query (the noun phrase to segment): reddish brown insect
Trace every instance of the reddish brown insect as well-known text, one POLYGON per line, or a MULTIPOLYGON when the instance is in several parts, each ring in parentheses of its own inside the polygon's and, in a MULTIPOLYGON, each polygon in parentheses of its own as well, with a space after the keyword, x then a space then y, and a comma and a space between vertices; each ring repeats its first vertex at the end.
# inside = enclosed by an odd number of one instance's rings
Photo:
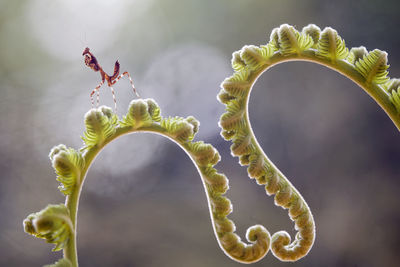
POLYGON ((94 106, 93 94, 97 91, 97 107, 99 104, 99 90, 106 80, 107 84, 110 88, 112 93, 115 106, 115 111, 117 110, 116 99, 114 90, 112 86, 120 79, 126 75, 127 75, 129 79, 134 92, 138 98, 139 96, 136 90, 130 75, 128 72, 124 72, 119 76, 120 66, 118 59, 115 63, 113 76, 108 75, 102 68, 99 64, 95 56, 90 52, 88 47, 86 47, 83 52, 84 59, 86 65, 96 72, 100 70, 101 77, 101 81, 97 87, 92 91, 90 95, 91 99, 92 107, 94 106))

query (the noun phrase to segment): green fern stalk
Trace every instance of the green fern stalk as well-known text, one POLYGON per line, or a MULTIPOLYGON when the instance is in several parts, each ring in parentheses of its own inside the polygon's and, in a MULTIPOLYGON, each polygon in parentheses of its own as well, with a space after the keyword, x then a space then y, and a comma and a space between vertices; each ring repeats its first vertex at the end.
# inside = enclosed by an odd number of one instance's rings
POLYGON ((310 61, 328 67, 342 74, 357 84, 369 94, 387 114, 400 131, 400 105, 396 99, 399 91, 399 85, 393 82, 398 79, 389 79, 388 74, 387 53, 378 49, 372 51, 368 53, 365 47, 353 48, 349 51, 343 39, 330 26, 321 31, 316 25, 310 24, 299 32, 291 26, 285 24, 272 31, 270 41, 267 45, 255 46, 245 46, 239 51, 234 52, 232 60, 232 66, 235 71, 234 75, 226 79, 222 84, 223 90, 219 93, 219 98, 222 103, 227 104, 232 100, 246 102, 253 84, 264 71, 280 63, 291 61, 310 61))
POLYGON ((24 222, 25 231, 37 237, 43 238, 52 243, 56 244, 55 250, 63 249, 65 258, 50 266, 78 266, 76 245, 77 213, 80 194, 87 172, 95 158, 104 147, 115 139, 127 134, 138 132, 146 132, 158 134, 167 137, 181 147, 191 159, 201 176, 206 193, 214 232, 220 246, 227 256, 240 262, 247 263, 257 261, 265 256, 270 246, 270 235, 262 225, 256 225, 249 228, 246 236, 250 244, 245 244, 235 233, 235 225, 227 216, 232 212, 232 206, 230 200, 224 196, 229 187, 227 178, 213 167, 220 159, 219 154, 214 147, 201 141, 192 141, 199 128, 199 123, 192 115, 186 118, 176 117, 162 118, 160 109, 153 99, 139 99, 131 102, 128 112, 120 121, 108 106, 90 110, 85 116, 86 130, 82 138, 86 144, 79 152, 62 144, 54 147, 50 153, 50 158, 57 175, 57 180, 61 183, 59 189, 66 197, 65 204, 51 205, 41 212, 31 214, 24 222))
POLYGON ((246 165, 249 177, 256 180, 259 185, 264 185, 267 193, 275 196, 275 204, 289 210, 289 216, 295 223, 297 234, 292 243, 289 234, 283 231, 273 234, 271 247, 273 254, 282 261, 295 261, 307 255, 313 244, 315 237, 315 225, 310 209, 298 191, 270 160, 259 145, 250 124, 248 109, 250 92, 255 82, 264 71, 280 63, 291 61, 310 61, 328 67, 344 75, 356 83, 368 93, 384 110, 400 131, 400 80, 388 78, 387 53, 376 49, 368 53, 365 47, 347 49, 344 41, 333 28, 327 27, 322 32, 318 26, 311 24, 306 27, 300 32, 290 25, 284 24, 272 31, 269 43, 260 46, 248 45, 233 53, 232 64, 235 73, 223 81, 218 98, 226 107, 225 113, 221 116, 219 124, 222 129, 221 134, 223 138, 232 142, 231 151, 233 156, 237 156, 241 165, 246 165))

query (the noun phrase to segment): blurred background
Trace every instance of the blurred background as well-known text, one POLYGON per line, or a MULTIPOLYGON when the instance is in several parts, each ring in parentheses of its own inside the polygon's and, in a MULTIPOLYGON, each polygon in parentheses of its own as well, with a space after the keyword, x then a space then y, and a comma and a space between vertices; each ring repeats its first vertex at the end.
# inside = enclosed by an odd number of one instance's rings
MULTIPOLYGON (((120 60, 122 71, 129 71, 142 98, 155 98, 165 116, 194 116, 202 122, 197 139, 211 143, 221 152, 222 160, 216 167, 228 176, 231 188, 227 195, 232 201, 234 209, 230 217, 237 225, 237 232, 243 239, 247 227, 261 223, 272 233, 284 229, 294 235, 294 227, 285 210, 274 206, 273 198, 266 196, 264 189, 248 178, 245 170, 230 155, 229 144, 220 137, 217 122, 225 107, 216 100, 220 83, 232 73, 230 62, 232 53, 247 44, 261 45, 267 43, 271 30, 283 23, 294 25, 300 30, 311 22, 323 27, 332 26, 345 39, 348 47, 364 45, 369 51, 378 48, 389 52, 390 76, 400 78, 400 5, 398 1, 319 1, 195 0, 71 1, 51 0, 12 1, 0 0, 0 266, 40 266, 51 263, 62 257, 62 253, 49 252, 52 246, 23 232, 22 221, 29 213, 39 211, 50 203, 62 203, 65 199, 57 189, 58 184, 48 156, 51 147, 62 143, 77 149, 82 146, 83 116, 91 107, 89 94, 100 81, 100 75, 84 65, 82 51, 88 45, 107 73, 111 72, 115 61, 120 60)), ((400 260, 400 134, 388 117, 368 95, 354 84, 334 71, 310 63, 294 62, 279 65, 265 73, 258 81, 251 95, 250 117, 256 136, 267 154, 297 188, 311 207, 317 225, 317 237, 313 248, 307 257, 295 263, 282 263, 270 253, 254 266, 396 266, 400 260)), ((213 234, 203 187, 195 168, 182 150, 165 138, 148 134, 136 134, 119 139, 101 153, 89 172, 81 197, 78 227, 78 247, 80 266, 242 266, 231 260, 220 250, 213 234)), ((115 86, 119 115, 124 114, 134 95, 128 81, 125 77, 115 86)), ((100 103, 113 107, 112 95, 108 87, 102 86, 100 103)))

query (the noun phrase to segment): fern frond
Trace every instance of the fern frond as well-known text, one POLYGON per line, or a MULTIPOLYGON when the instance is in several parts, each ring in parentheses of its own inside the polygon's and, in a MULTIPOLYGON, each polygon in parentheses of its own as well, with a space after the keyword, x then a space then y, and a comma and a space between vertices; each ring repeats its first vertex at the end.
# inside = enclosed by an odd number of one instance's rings
MULTIPOLYGON (((236 234, 229 232, 221 234, 220 245, 227 251, 227 255, 236 260, 243 263, 252 263, 257 261, 265 256, 269 250, 271 239, 269 232, 261 225, 256 225, 249 228, 246 233, 246 238, 252 245, 247 245, 241 241, 239 237, 236 234)), ((229 223, 227 223, 228 228, 229 227, 229 223)))
POLYGON ((280 52, 284 55, 296 54, 300 54, 301 52, 310 48, 314 45, 313 39, 310 35, 299 33, 294 27, 287 24, 282 24, 279 29, 279 42, 280 52))
POLYGON ((239 156, 249 154, 254 148, 252 142, 251 133, 250 135, 248 131, 243 131, 242 133, 238 133, 233 140, 231 147, 231 152, 233 156, 239 156))
POLYGON ((200 126, 200 122, 194 117, 193 116, 189 116, 185 119, 188 123, 192 124, 193 128, 193 134, 190 140, 192 140, 195 135, 196 135, 198 131, 200 126))
POLYGON ((244 69, 246 65, 246 64, 241 57, 241 50, 237 51, 232 54, 231 64, 233 69, 237 72, 238 72, 244 69))
POLYGON ((278 51, 275 47, 274 45, 267 43, 269 44, 263 45, 261 45, 260 48, 259 52, 260 52, 262 56, 266 59, 268 59, 272 56, 273 56, 276 51, 278 51))
POLYGON ((267 178, 267 184, 265 185, 265 189, 267 194, 270 195, 276 194, 276 193, 279 188, 279 186, 280 178, 278 174, 275 170, 270 173, 270 174, 267 178))
POLYGON ((387 65, 387 53, 378 49, 375 49, 367 54, 361 59, 359 61, 355 62, 356 70, 364 77, 367 84, 373 82, 377 84, 381 84, 385 83, 389 80, 388 76, 387 78, 389 65, 387 65))
POLYGON ((86 148, 90 148, 97 145, 101 145, 104 141, 115 133, 115 129, 117 125, 117 117, 112 111, 109 107, 103 106, 97 109, 92 109, 85 114, 85 122, 86 130, 81 138, 82 138, 86 146, 86 148))
POLYGON ((60 259, 60 260, 53 264, 47 265, 42 266, 44 267, 72 267, 72 265, 71 263, 68 259, 64 258, 62 259, 60 259))
POLYGON ((249 82, 247 81, 250 74, 250 72, 247 68, 240 71, 234 73, 231 77, 227 78, 221 83, 221 87, 228 93, 232 96, 235 97, 243 97, 249 90, 249 82))
MULTIPOLYGON (((214 229, 220 246, 228 256, 240 262, 248 263, 258 261, 268 252, 271 239, 269 232, 260 226, 249 227, 247 238, 251 244, 242 243, 237 235, 232 232, 236 230, 233 222, 225 217, 232 212, 232 205, 229 199, 222 195, 229 189, 228 180, 225 175, 216 171, 213 166, 221 160, 218 152, 212 145, 201 142, 191 142, 199 128, 200 124, 194 117, 190 116, 186 118, 178 117, 161 118, 158 105, 152 100, 137 100, 132 102, 128 112, 119 126, 115 115, 108 109, 104 108, 91 110, 85 119, 87 125, 86 138, 90 136, 93 143, 91 148, 86 150, 82 156, 79 152, 61 145, 56 147, 49 153, 56 171, 63 177, 76 175, 80 179, 72 179, 71 184, 67 179, 62 179, 64 190, 81 190, 81 186, 89 166, 104 146, 116 138, 123 135, 141 131, 158 133, 175 141, 189 154, 201 175, 206 192, 214 229), (106 130, 111 124, 112 130, 106 130)), ((56 244, 55 251, 64 248, 64 254, 69 260, 62 260, 50 266, 55 267, 70 266, 77 266, 76 248, 74 234, 75 229, 71 219, 76 217, 80 191, 73 191, 74 193, 68 196, 65 204, 50 206, 38 213, 32 214, 24 221, 25 231, 38 237, 47 239, 48 241, 56 244)), ((243 112, 244 103, 233 98, 227 108, 228 113, 243 112)), ((241 79, 247 75, 246 70, 236 75, 232 79, 241 79)), ((239 141, 242 135, 236 135, 234 130, 229 133, 239 141)))
POLYGON ((249 166, 247 170, 250 177, 251 178, 258 178, 264 175, 265 174, 264 159, 259 153, 252 153, 248 158, 249 162, 249 166))
POLYGON ((235 137, 236 132, 232 130, 229 131, 223 130, 222 129, 221 133, 220 133, 223 138, 228 141, 229 140, 230 140, 235 137))
POLYGON ((60 144, 52 149, 49 155, 50 160, 52 161, 52 165, 57 175, 57 179, 61 184, 58 189, 65 195, 70 195, 74 191, 76 184, 80 183, 81 177, 81 170, 85 163, 81 153, 71 148, 68 148, 64 145, 60 144))
POLYGON ((259 47, 252 45, 248 46, 244 46, 241 51, 240 56, 244 61, 248 67, 256 70, 257 69, 268 63, 269 59, 274 53, 276 51, 275 47, 271 44, 267 44, 267 45, 259 47))
POLYGON ((225 217, 231 213, 232 211, 232 206, 231 201, 227 198, 223 196, 219 195, 220 196, 210 197, 213 200, 209 202, 211 203, 211 209, 214 214, 215 217, 225 217))
MULTIPOLYGON (((120 123, 121 126, 130 126, 134 128, 135 129, 137 129, 141 127, 145 127, 151 125, 153 122, 152 116, 149 111, 151 110, 153 112, 157 112, 157 110, 156 106, 149 107, 148 103, 146 100, 140 99, 134 99, 136 100, 132 100, 129 106, 127 115, 125 115, 120 123), (151 109, 152 108, 155 108, 155 110, 151 109)), ((157 113, 156 115, 155 113, 156 119, 158 119, 157 113)))
POLYGON ((239 164, 242 166, 246 166, 250 163, 250 159, 249 159, 251 155, 252 154, 242 154, 244 155, 240 155, 239 158, 239 164))
POLYGON ((46 242, 56 244, 52 251, 57 251, 63 249, 69 240, 73 231, 72 224, 68 210, 64 204, 60 204, 58 205, 48 205, 46 208, 39 212, 30 214, 23 222, 25 232, 32 235, 36 236, 38 238, 46 239, 46 242))
POLYGON ((192 117, 188 117, 189 121, 187 119, 180 117, 170 117, 168 118, 162 119, 160 125, 167 131, 168 135, 177 140, 181 143, 186 143, 184 142, 190 141, 194 138, 196 126, 198 128, 199 124, 197 120, 192 117), (190 120, 192 123, 189 122, 190 120))
POLYGON ((226 96, 226 99, 238 97, 243 97, 246 95, 250 88, 250 83, 246 81, 233 81, 228 78, 229 79, 225 79, 222 83, 221 86, 225 91, 225 92, 229 94, 229 95, 226 96))
POLYGON ((218 100, 222 103, 226 104, 230 101, 236 98, 236 97, 233 96, 227 92, 222 88, 221 89, 218 95, 217 96, 218 100))
POLYGON ((334 61, 345 59, 349 53, 348 49, 345 45, 345 41, 337 34, 337 31, 327 26, 321 33, 321 35, 317 45, 317 51, 316 55, 320 57, 330 59, 331 62, 336 62, 334 61))
POLYGON ((274 47, 275 50, 279 50, 280 49, 279 36, 279 27, 273 29, 270 36, 270 40, 268 44, 269 44, 274 47))
POLYGON ((209 166, 206 166, 206 167, 202 169, 202 171, 204 175, 204 180, 207 185, 209 185, 209 187, 212 191, 212 193, 223 194, 229 189, 229 184, 228 186, 229 181, 225 175, 220 173, 217 173, 216 169, 213 168, 209 166))
POLYGON ((216 231, 219 235, 223 235, 226 233, 231 233, 236 231, 236 227, 232 220, 229 219, 225 217, 226 218, 216 218, 214 221, 214 223, 216 231))
POLYGON ((292 197, 293 191, 286 181, 281 181, 280 185, 279 183, 279 188, 275 196, 275 198, 274 200, 276 205, 285 208, 289 207, 287 206, 290 202, 292 197))
POLYGON ((191 153, 194 159, 199 166, 215 165, 219 160, 220 158, 218 151, 211 145, 210 144, 206 144, 202 141, 198 141, 198 142, 187 143, 187 148, 191 153))
POLYGON ((233 100, 228 103, 228 104, 226 108, 226 113, 223 114, 220 119, 219 123, 220 127, 224 129, 225 131, 229 131, 242 127, 240 126, 244 124, 244 113, 245 115, 244 107, 243 103, 241 101, 233 100))
POLYGON ((317 45, 320 37, 321 29, 317 26, 314 24, 310 24, 308 25, 302 29, 302 34, 307 35, 308 35, 312 38, 313 42, 312 48, 317 48, 317 45))
POLYGON ((248 81, 249 76, 251 71, 249 69, 245 68, 245 69, 235 72, 232 76, 228 78, 229 81, 234 82, 241 82, 248 81))
POLYGON ((152 99, 145 99, 146 102, 148 106, 148 111, 152 120, 155 122, 160 122, 161 120, 161 110, 157 103, 152 99))
POLYGON ((346 59, 349 63, 354 65, 357 62, 361 59, 366 55, 368 54, 368 53, 367 49, 363 46, 362 46, 355 48, 351 48, 351 49, 346 59))
POLYGON ((104 106, 100 106, 98 109, 107 117, 111 125, 115 126, 117 125, 118 117, 113 111, 110 107, 104 106))

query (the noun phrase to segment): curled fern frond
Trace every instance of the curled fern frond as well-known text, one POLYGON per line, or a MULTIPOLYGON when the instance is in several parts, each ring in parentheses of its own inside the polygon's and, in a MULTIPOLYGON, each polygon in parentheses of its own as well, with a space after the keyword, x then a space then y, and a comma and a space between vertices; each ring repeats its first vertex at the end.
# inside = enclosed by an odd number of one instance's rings
POLYGON ((227 78, 229 81, 234 82, 238 82, 247 81, 251 72, 252 71, 247 68, 245 68, 241 70, 234 73, 231 77, 227 78))
POLYGON ((362 56, 364 57, 355 63, 356 68, 361 74, 365 78, 365 82, 368 84, 374 82, 377 84, 384 84, 389 80, 388 76, 387 78, 389 65, 387 65, 387 53, 378 49, 375 49, 366 55, 362 56))
POLYGON ((229 79, 225 79, 227 80, 224 80, 221 86, 227 94, 228 95, 222 95, 222 97, 228 100, 230 98, 239 97, 243 97, 248 90, 250 85, 246 82, 240 81, 233 81, 229 79))
POLYGON ((368 53, 367 49, 363 46, 359 46, 361 47, 351 48, 351 49, 349 53, 347 58, 346 59, 349 63, 354 64, 364 57, 364 56, 368 54, 368 53))
POLYGON ((46 242, 56 244, 52 251, 57 251, 63 249, 66 245, 70 239, 72 234, 73 229, 73 225, 67 208, 63 203, 58 205, 48 205, 46 208, 39 212, 30 214, 23 222, 25 232, 32 235, 36 236, 38 238, 46 239, 46 242))
POLYGON ((187 147, 194 159, 196 163, 200 166, 214 165, 220 160, 220 156, 218 152, 212 145, 204 143, 203 141, 196 141, 198 142, 188 143, 187 147))
POLYGON ((247 232, 247 239, 250 244, 247 244, 241 241, 239 236, 235 234, 236 228, 233 222, 226 217, 232 212, 232 205, 229 199, 222 195, 229 189, 228 180, 225 175, 218 173, 213 166, 219 162, 220 158, 218 151, 209 144, 200 141, 198 142, 185 143, 185 147, 189 152, 193 160, 197 164, 203 179, 210 205, 210 211, 212 216, 213 226, 220 246, 227 256, 237 261, 244 263, 248 263, 255 262, 263 258, 269 250, 271 237, 269 233, 264 227, 257 225, 249 228, 247 232))
POLYGON ((265 176, 265 165, 264 167, 265 162, 263 157, 259 154, 257 153, 253 153, 246 159, 249 161, 244 162, 241 159, 241 164, 245 165, 249 165, 247 170, 250 178, 258 178, 263 176, 264 174, 265 176))
POLYGON ((221 131, 221 133, 220 133, 223 138, 228 141, 229 140, 231 140, 236 134, 236 132, 234 131, 227 131, 223 130, 225 131, 221 131))
POLYGON ((155 113, 155 117, 159 122, 161 119, 160 114, 156 114, 160 112, 158 106, 156 105, 154 101, 150 102, 150 107, 147 100, 140 99, 136 99, 131 102, 129 106, 127 115, 123 117, 122 121, 120 123, 121 126, 130 126, 136 129, 143 127, 150 126, 153 122, 153 117, 155 113), (153 115, 150 114, 150 110, 151 111, 153 115))
POLYGON ((232 212, 232 205, 230 200, 224 196, 218 195, 211 195, 211 209, 214 214, 215 217, 225 217, 228 215, 232 212))
MULTIPOLYGON (((176 117, 162 118, 160 109, 155 101, 151 99, 144 100, 140 99, 131 102, 128 112, 121 121, 115 121, 116 116, 107 108, 93 109, 86 116, 85 121, 88 126, 86 132, 87 144, 90 148, 84 148, 82 155, 78 152, 63 145, 56 146, 49 155, 58 174, 63 177, 63 187, 68 194, 65 205, 53 205, 38 213, 32 214, 24 221, 25 231, 38 237, 45 238, 50 242, 56 243, 55 251, 63 248, 66 260, 62 260, 51 266, 78 266, 77 262, 75 238, 76 226, 72 221, 76 221, 79 198, 82 185, 87 172, 96 156, 103 148, 113 140, 123 135, 135 132, 146 132, 157 133, 171 139, 186 151, 195 165, 202 179, 209 205, 209 209, 214 230, 218 243, 226 255, 240 262, 248 263, 258 261, 268 252, 271 238, 270 233, 260 226, 249 227, 247 238, 250 244, 243 243, 234 232, 236 230, 233 222, 226 217, 232 212, 232 205, 229 199, 224 195, 229 188, 228 179, 224 174, 218 173, 214 166, 221 160, 218 151, 211 145, 201 141, 191 142, 199 128, 200 124, 192 115, 186 118, 176 117), (80 177, 71 184, 64 176, 72 177, 73 175, 80 177)), ((234 104, 228 111, 234 113, 234 104)), ((246 77, 243 73, 237 76, 242 78, 246 77)))
POLYGON ((270 44, 276 49, 274 50, 278 50, 280 49, 279 34, 279 28, 274 28, 271 33, 270 38, 269 44, 270 44))
POLYGON ((148 111, 150 115, 152 120, 155 122, 160 122, 161 120, 161 110, 157 103, 152 99, 145 99, 146 104, 147 102, 148 107, 148 111))
POLYGON ((194 138, 195 133, 198 131, 199 123, 194 117, 191 116, 187 118, 186 119, 181 117, 172 117, 166 118, 161 120, 160 125, 162 127, 167 131, 168 135, 172 137, 174 139, 179 141, 179 143, 184 143, 190 141, 194 138))
POLYGON ((227 104, 226 111, 221 117, 219 123, 219 125, 227 131, 230 131, 239 127, 244 123, 245 116, 245 110, 243 106, 243 102, 242 101, 232 100, 227 104))
POLYGON ((240 56, 244 61, 246 65, 253 69, 257 69, 268 63, 269 59, 274 53, 276 49, 272 44, 268 44, 263 46, 259 47, 252 45, 243 47, 241 51, 240 56))
POLYGON ((221 89, 220 92, 217 97, 219 101, 225 104, 226 104, 230 101, 236 98, 230 94, 223 89, 221 89))
MULTIPOLYGON (((244 46, 240 52, 235 52, 234 58, 239 58, 246 64, 241 64, 240 68, 234 68, 234 74, 223 82, 218 98, 226 107, 225 113, 220 117, 221 137, 232 142, 231 149, 232 155, 238 156, 240 165, 248 166, 247 170, 249 177, 255 179, 258 185, 264 185, 267 195, 275 195, 274 201, 276 205, 288 210, 289 217, 294 221, 297 234, 292 242, 288 233, 280 231, 272 235, 271 248, 274 255, 282 261, 295 261, 307 255, 313 244, 315 237, 315 226, 312 214, 308 206, 300 194, 285 176, 279 171, 262 150, 255 137, 250 125, 248 113, 249 96, 255 82, 262 73, 269 68, 283 62, 296 60, 314 62, 328 67, 339 72, 354 81, 373 97, 387 113, 400 130, 400 80, 394 79, 388 81, 387 74, 387 54, 379 50, 374 50, 368 54, 364 47, 354 48, 349 51, 344 41, 333 28, 327 27, 321 32, 320 28, 312 24, 305 26, 300 34, 293 26, 285 24, 271 32, 269 44, 259 47, 251 45, 244 46), (267 53, 262 54, 262 48, 270 46, 271 50, 267 53)), ((238 237, 233 234, 227 234, 222 240, 233 240, 238 241, 238 237)), ((243 245, 236 245, 232 253, 243 252, 243 245)), ((225 221, 227 229, 231 226, 225 221)), ((225 249, 231 249, 228 245, 225 249)))
POLYGON ((317 48, 317 45, 320 37, 321 31, 321 29, 317 26, 313 24, 309 24, 309 25, 303 28, 302 30, 302 34, 304 35, 308 35, 312 38, 313 42, 312 48, 317 48))
POLYGON ((195 118, 193 116, 189 116, 185 119, 188 123, 192 124, 193 128, 193 133, 192 140, 195 134, 196 135, 198 131, 200 126, 200 122, 195 118))
POLYGON ((224 194, 229 188, 229 184, 228 186, 229 181, 225 175, 220 173, 218 173, 216 169, 210 166, 206 166, 201 169, 203 174, 204 174, 204 178, 205 184, 209 186, 210 190, 214 193, 220 194, 224 194))
POLYGON ((111 136, 115 133, 115 128, 118 119, 116 114, 113 113, 111 108, 104 106, 100 106, 102 107, 96 109, 92 109, 86 113, 85 118, 85 122, 86 130, 82 138, 85 143, 86 148, 90 148, 96 145, 101 145, 111 136))
POLYGON ((321 33, 321 35, 317 45, 317 51, 316 55, 320 57, 329 59, 333 62, 336 62, 337 60, 341 60, 346 58, 349 52, 348 48, 346 47, 345 42, 338 34, 337 31, 327 26, 321 33))
POLYGON ((246 81, 250 73, 247 69, 245 69, 235 73, 234 75, 226 79, 222 82, 221 87, 230 95, 234 97, 243 97, 246 92, 248 91, 250 85, 249 85, 247 81, 246 81))
POLYGON ((251 154, 242 154, 244 155, 240 155, 239 158, 239 164, 242 166, 248 166, 246 165, 250 164, 250 158, 251 154))
POLYGON ((64 258, 62 259, 61 259, 55 263, 53 264, 43 266, 45 267, 72 267, 72 265, 70 261, 68 259, 64 258))
POLYGON ((240 131, 235 137, 233 141, 232 142, 231 148, 231 152, 233 156, 238 156, 250 154, 250 153, 254 148, 253 144, 252 143, 252 136, 246 131, 240 131))
POLYGON ((314 44, 313 40, 311 36, 307 34, 299 33, 294 27, 287 24, 282 24, 279 29, 279 44, 280 52, 284 55, 295 54, 299 54, 303 51, 311 48, 314 44))
MULTIPOLYGON (((246 238, 250 245, 245 244, 241 241, 239 236, 234 233, 230 232, 223 233, 219 233, 221 236, 220 245, 226 251, 228 256, 242 263, 252 263, 257 261, 262 258, 268 253, 270 245, 271 239, 269 232, 261 225, 256 225, 249 228, 246 233, 246 238)), ((219 225, 218 229, 229 229, 230 226, 229 221, 223 221, 225 224, 219 225)))
POLYGON ((239 71, 243 69, 246 65, 246 64, 241 57, 240 52, 241 54, 241 51, 237 51, 232 54, 232 58, 231 63, 232 67, 235 71, 239 71))
POLYGON ((64 145, 60 144, 60 145, 53 147, 49 155, 53 167, 57 175, 57 179, 61 184, 59 187, 60 191, 65 195, 70 195, 75 188, 76 184, 79 184, 81 179, 81 170, 85 163, 81 153, 71 148, 68 148, 64 145))

